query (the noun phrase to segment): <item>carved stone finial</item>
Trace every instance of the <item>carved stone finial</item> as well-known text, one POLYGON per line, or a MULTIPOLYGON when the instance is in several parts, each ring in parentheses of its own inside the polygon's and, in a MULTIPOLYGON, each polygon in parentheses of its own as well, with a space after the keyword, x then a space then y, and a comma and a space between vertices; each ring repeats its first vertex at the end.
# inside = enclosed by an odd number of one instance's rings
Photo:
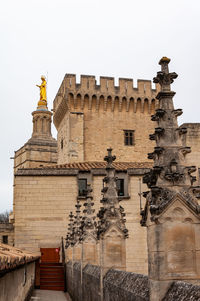
POLYGON ((116 156, 112 156, 112 148, 108 148, 107 151, 108 151, 108 155, 104 157, 104 161, 108 162, 107 163, 107 167, 112 167, 113 160, 114 162, 116 158, 116 156))
MULTIPOLYGON (((155 83, 159 83, 161 86, 161 92, 165 91, 166 92, 172 91, 171 90, 170 86, 172 82, 173 84, 174 79, 178 77, 178 76, 175 72, 171 73, 169 73, 169 69, 168 65, 170 61, 170 59, 166 57, 163 57, 159 62, 159 63, 161 66, 161 71, 157 72, 157 75, 154 79, 153 77, 153 82, 155 83)), ((158 99, 158 96, 157 97, 158 99)))

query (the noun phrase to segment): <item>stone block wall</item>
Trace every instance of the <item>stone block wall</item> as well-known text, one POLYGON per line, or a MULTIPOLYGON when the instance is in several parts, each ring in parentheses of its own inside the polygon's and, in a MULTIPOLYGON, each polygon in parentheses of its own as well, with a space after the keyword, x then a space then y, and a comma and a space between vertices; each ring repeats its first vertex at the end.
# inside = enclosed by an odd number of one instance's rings
POLYGON ((0 301, 17 301, 28 300, 28 297, 30 297, 30 293, 34 287, 35 271, 35 262, 33 262, 12 271, 8 271, 4 276, 0 277, 0 301))
MULTIPOLYGON (((186 145, 191 147, 191 153, 188 154, 186 158, 188 166, 189 165, 193 165, 199 168, 200 166, 199 161, 200 163, 200 146, 199 148, 200 142, 200 123, 184 123, 186 124, 182 124, 181 127, 186 127, 187 129, 187 134, 185 137, 186 141, 186 145)), ((197 171, 196 174, 198 181, 199 179, 199 175, 197 171)), ((193 185, 197 185, 196 183, 193 185)))
POLYGON ((154 143, 148 139, 149 134, 153 129, 153 123, 150 116, 155 112, 155 108, 159 107, 159 101, 155 97, 159 89, 158 85, 156 90, 151 88, 151 81, 138 80, 138 88, 133 88, 133 79, 120 79, 118 87, 114 86, 114 78, 106 77, 101 77, 100 87, 95 84, 95 78, 90 76, 82 76, 80 85, 76 83, 75 75, 66 75, 54 101, 54 123, 58 131, 58 162, 60 165, 67 162, 88 161, 101 161, 107 148, 112 145, 118 160, 123 161, 148 161, 146 154, 153 149, 154 143), (128 146, 124 144, 124 130, 134 130, 134 145, 128 146), (64 140, 63 148, 59 141, 64 140), (72 114, 77 114, 77 116, 72 117, 72 114))
POLYGON ((57 176, 44 177, 40 176, 34 177, 29 176, 24 178, 24 176, 15 178, 14 203, 15 229, 15 246, 21 248, 35 252, 39 252, 41 248, 55 248, 60 247, 61 238, 66 236, 67 223, 68 223, 67 219, 70 211, 74 210, 74 205, 76 200, 77 190, 77 181, 76 177, 64 176, 55 177, 57 176))
MULTIPOLYGON (((61 238, 66 236, 68 224, 68 218, 70 211, 74 211, 74 206, 76 202, 78 190, 76 174, 69 176, 47 176, 43 175, 33 176, 15 176, 14 199, 15 233, 15 239, 16 247, 22 248, 27 250, 39 252, 41 247, 50 248, 56 248, 60 246, 61 238)), ((138 193, 140 192, 139 187, 139 180, 140 176, 129 176, 128 182, 128 193, 130 197, 122 201, 121 204, 124 208, 126 213, 126 224, 129 231, 129 237, 126 241, 126 270, 138 273, 147 274, 147 255, 146 232, 146 228, 140 226, 140 205, 138 193)), ((102 183, 103 176, 94 175, 92 179, 93 194, 96 213, 99 211, 101 195, 102 183)), ((142 192, 147 189, 142 183, 142 192)), ((81 204, 85 203, 85 199, 81 199, 81 204)))

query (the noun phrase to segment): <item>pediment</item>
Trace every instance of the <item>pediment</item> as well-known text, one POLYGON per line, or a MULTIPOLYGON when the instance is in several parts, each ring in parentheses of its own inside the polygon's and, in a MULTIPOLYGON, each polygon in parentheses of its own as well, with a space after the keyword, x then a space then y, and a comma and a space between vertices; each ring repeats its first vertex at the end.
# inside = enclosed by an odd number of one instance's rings
POLYGON ((96 239, 94 235, 90 233, 86 234, 86 236, 84 238, 83 243, 96 243, 97 240, 96 239))
POLYGON ((120 238, 124 238, 124 234, 122 230, 115 224, 111 224, 113 225, 110 225, 106 231, 104 233, 104 238, 112 238, 116 237, 120 238))
POLYGON ((158 218, 160 223, 167 222, 171 222, 175 221, 180 222, 185 222, 194 223, 198 222, 199 224, 200 215, 196 212, 194 204, 191 204, 191 206, 188 205, 188 201, 181 196, 183 195, 177 194, 176 194, 171 201, 167 206, 161 213, 158 218))

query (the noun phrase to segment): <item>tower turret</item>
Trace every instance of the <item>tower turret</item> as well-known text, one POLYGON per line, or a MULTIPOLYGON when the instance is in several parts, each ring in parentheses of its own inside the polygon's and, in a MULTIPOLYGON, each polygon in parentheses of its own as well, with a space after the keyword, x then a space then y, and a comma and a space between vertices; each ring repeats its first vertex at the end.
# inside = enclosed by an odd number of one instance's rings
POLYGON ((48 110, 47 103, 41 105, 39 100, 38 106, 36 110, 32 112, 33 120, 33 130, 31 140, 30 138, 28 142, 32 142, 40 140, 49 142, 50 143, 54 143, 55 145, 56 140, 52 137, 51 130, 52 117, 53 113, 48 110))
POLYGON ((20 168, 33 168, 51 164, 57 164, 57 142, 52 136, 51 132, 52 112, 48 111, 47 102, 45 99, 42 99, 46 93, 43 86, 41 85, 42 92, 39 94, 43 93, 40 97, 41 98, 38 103, 37 109, 32 112, 33 120, 33 129, 32 136, 20 149, 15 152, 14 163, 14 169, 15 171, 20 168))

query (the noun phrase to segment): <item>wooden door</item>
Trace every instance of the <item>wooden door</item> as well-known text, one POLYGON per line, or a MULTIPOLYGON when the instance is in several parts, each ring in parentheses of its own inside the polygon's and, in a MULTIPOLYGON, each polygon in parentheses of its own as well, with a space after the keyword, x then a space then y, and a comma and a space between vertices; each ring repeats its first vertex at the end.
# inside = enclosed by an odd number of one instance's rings
POLYGON ((54 263, 59 263, 60 259, 60 248, 42 248, 40 249, 41 253, 41 262, 45 262, 49 263, 53 262, 54 263))

